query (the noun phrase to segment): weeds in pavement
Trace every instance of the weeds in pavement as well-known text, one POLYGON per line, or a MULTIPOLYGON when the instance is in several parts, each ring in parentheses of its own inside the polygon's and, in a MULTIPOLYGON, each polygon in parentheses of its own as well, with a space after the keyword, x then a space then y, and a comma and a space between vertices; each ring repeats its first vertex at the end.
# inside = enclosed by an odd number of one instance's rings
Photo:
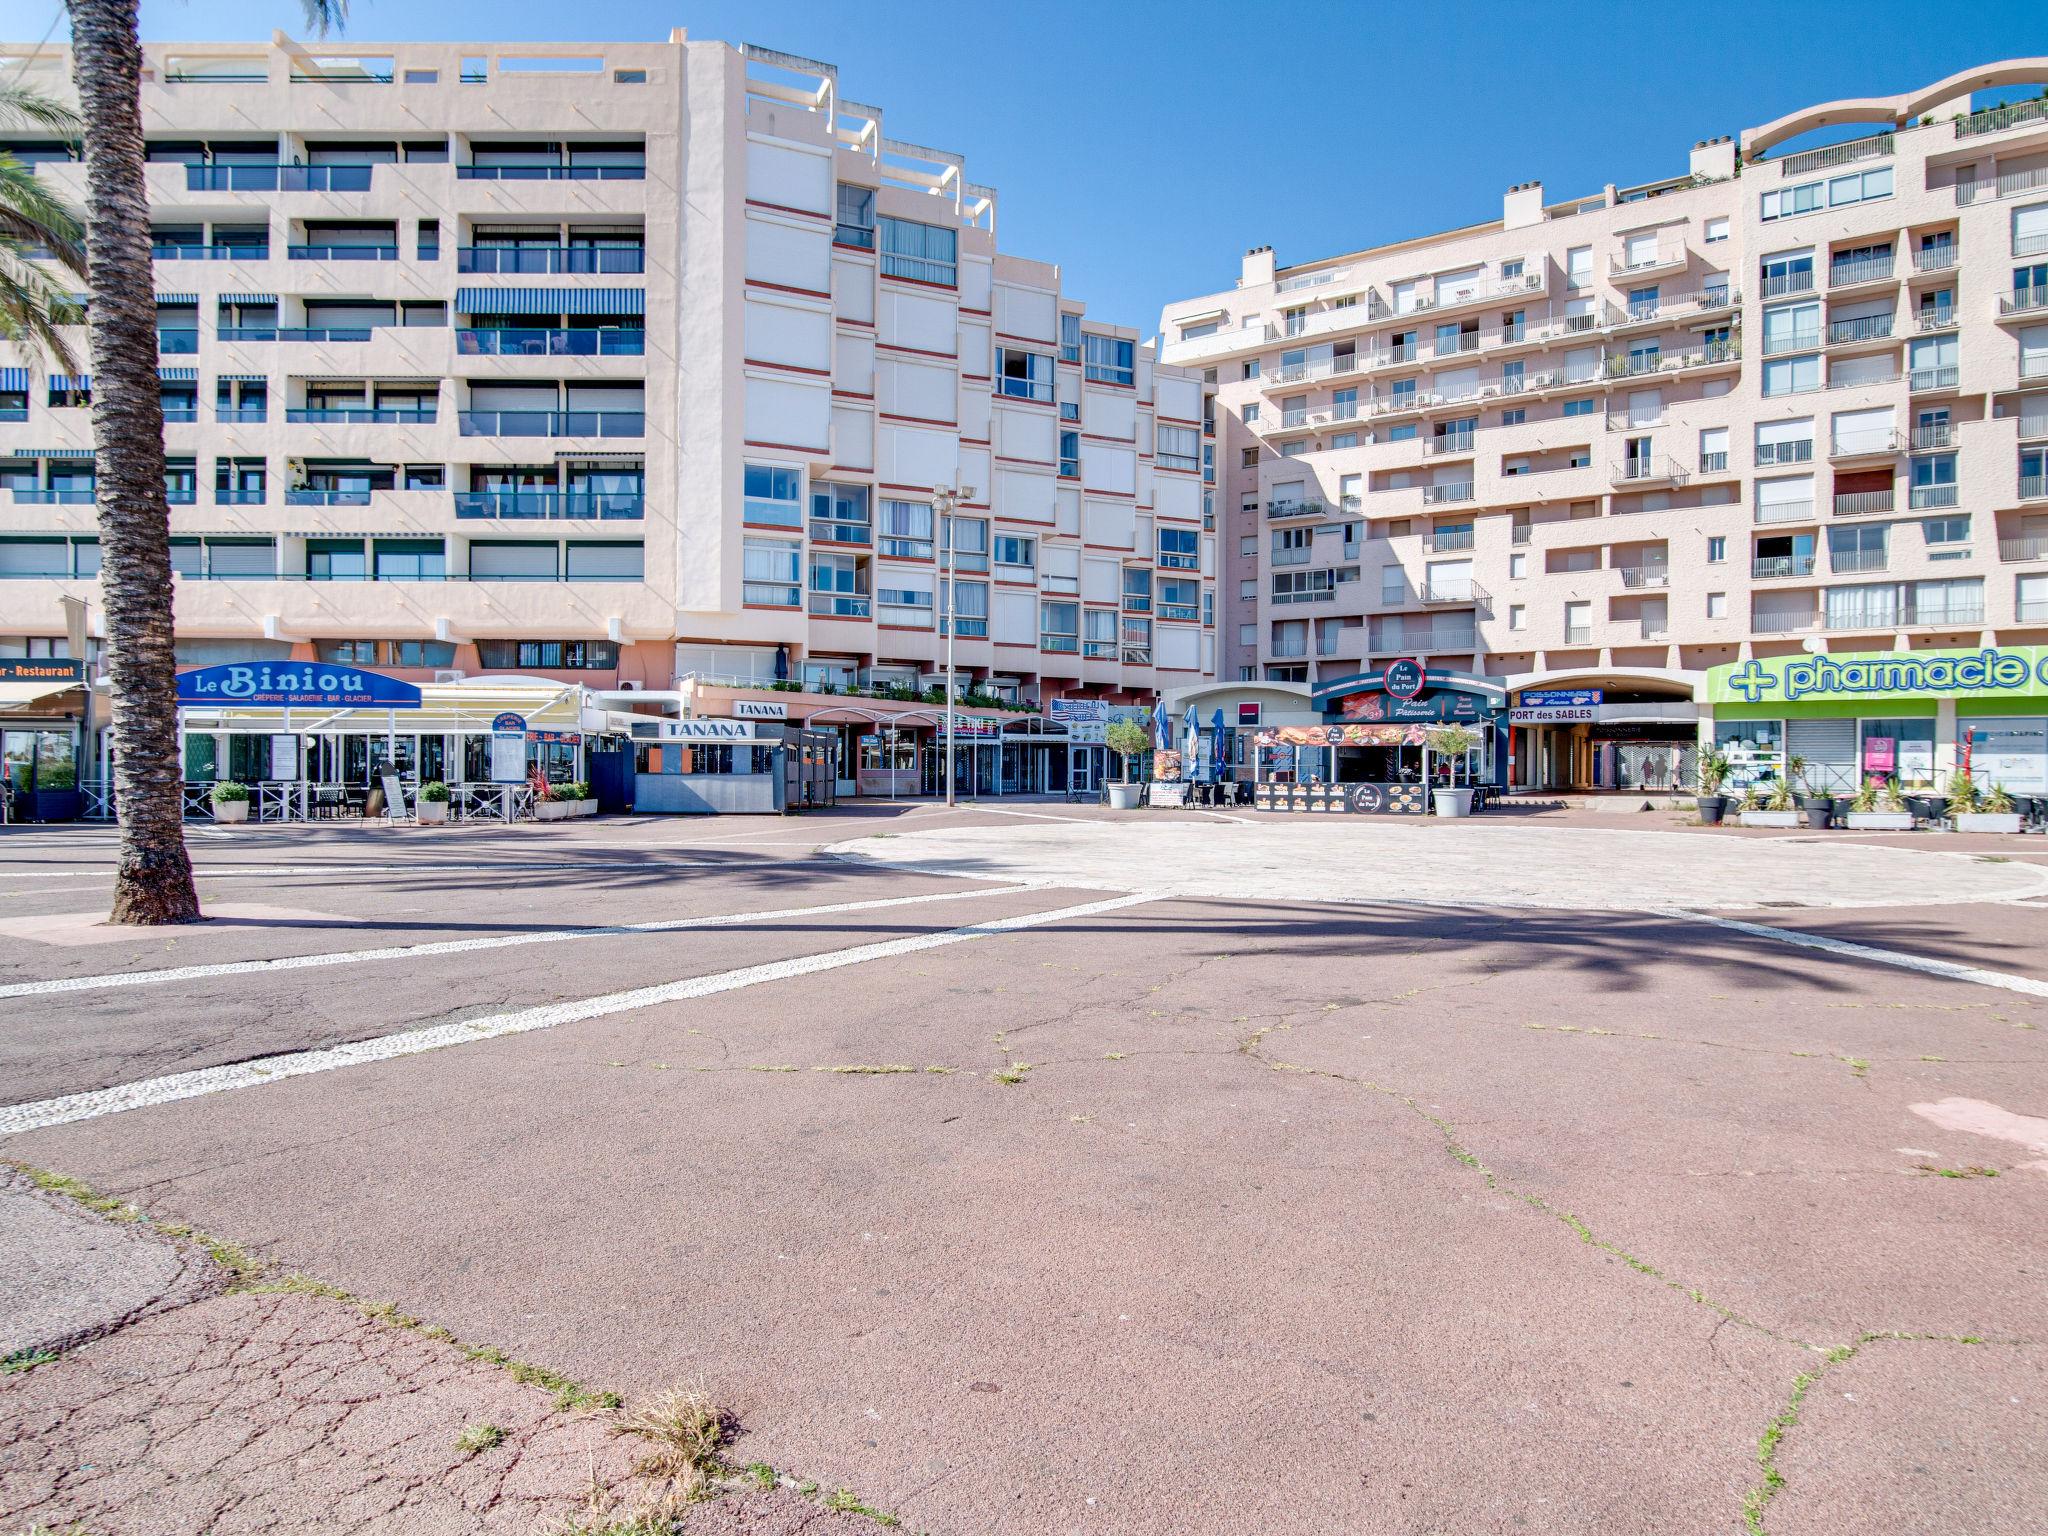
POLYGON ((756 1461, 748 1464, 744 1471, 752 1478, 758 1487, 764 1490, 774 1489, 778 1482, 778 1475, 774 1468, 768 1463, 756 1461))
POLYGON ((1988 1166, 1972 1165, 1962 1168, 1949 1168, 1927 1163, 1920 1163, 1915 1166, 1919 1171, 1950 1179, 1964 1179, 1976 1177, 1987 1178, 1995 1178, 1999 1176, 1999 1170, 1988 1166))
POLYGON ((1023 1082, 1034 1065, 1030 1063, 1013 1060, 991 1074, 994 1080, 1005 1085, 1013 1085, 1023 1082))
POLYGON ((885 1065, 852 1064, 836 1066, 826 1069, 815 1068, 812 1070, 829 1070, 832 1074, 845 1075, 888 1075, 913 1073, 916 1069, 907 1065, 885 1065))
POLYGON ((494 1448, 503 1443, 506 1437, 506 1431, 495 1424, 479 1423, 466 1426, 457 1439, 457 1448, 468 1456, 494 1448))
POLYGON ((823 1507, 830 1511, 863 1515, 886 1527, 895 1527, 901 1524, 898 1518, 864 1503, 849 1489, 842 1487, 837 1489, 823 1500, 823 1507))
POLYGON ((55 1352, 37 1348, 23 1348, 10 1353, 0 1360, 0 1375, 25 1374, 40 1366, 53 1363, 59 1358, 55 1352))
POLYGON ((676 1498, 685 1503, 704 1498, 716 1491, 715 1480, 729 1471, 721 1454, 732 1429, 731 1421, 701 1389, 672 1390, 623 1415, 610 1426, 612 1434, 638 1438, 650 1447, 635 1466, 637 1475, 666 1483, 676 1498))

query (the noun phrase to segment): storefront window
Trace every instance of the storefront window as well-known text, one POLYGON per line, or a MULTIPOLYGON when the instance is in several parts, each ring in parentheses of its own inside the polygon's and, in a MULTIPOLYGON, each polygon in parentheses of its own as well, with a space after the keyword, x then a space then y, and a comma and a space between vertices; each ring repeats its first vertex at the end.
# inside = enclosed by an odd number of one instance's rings
POLYGON ((1967 746, 1973 779, 1982 790, 1997 785, 2013 793, 2048 794, 2048 718, 2000 718, 1964 721, 1961 745, 1967 746))
POLYGON ((1861 722, 1861 770, 1865 777, 1890 779, 1896 777, 1902 789, 1928 790, 1934 788, 1934 720, 1920 719, 1868 719, 1861 722))
POLYGON ((1727 757, 1729 764, 1728 783, 1737 790, 1743 790, 1753 783, 1771 781, 1782 776, 1784 747, 1783 722, 1777 719, 1717 720, 1715 731, 1716 748, 1727 757))

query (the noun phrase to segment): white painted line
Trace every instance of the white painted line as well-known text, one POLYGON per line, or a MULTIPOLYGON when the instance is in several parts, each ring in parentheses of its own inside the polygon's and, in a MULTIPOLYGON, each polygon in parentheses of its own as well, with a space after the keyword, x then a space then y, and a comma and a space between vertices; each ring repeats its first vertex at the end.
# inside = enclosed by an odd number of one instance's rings
POLYGON ((1843 957, 1874 962, 1939 977, 1993 987, 2037 997, 2048 997, 2048 981, 1890 950, 1881 949, 1837 939, 1717 916, 1672 913, 1739 932, 1843 957))
POLYGON ((58 1098, 0 1108, 0 1135, 14 1134, 335 1069, 364 1065, 493 1038, 539 1030, 669 1003, 679 1002, 1126 908, 1152 900, 1150 893, 1138 893, 937 932, 852 947, 568 1002, 546 1005, 380 1037, 331 1048, 279 1054, 246 1062, 176 1074, 58 1098))
MULTIPOLYGON (((1038 887, 1013 884, 994 888, 958 890, 794 908, 724 914, 581 929, 537 930, 516 934, 254 960, 201 964, 165 969, 61 978, 0 986, 0 1000, 173 983, 233 975, 264 974, 387 960, 402 960, 612 936, 728 927, 1025 892, 1038 887)), ((161 930, 137 929, 137 937, 147 937, 161 930)))
MULTIPOLYGON (((744 867, 727 859, 696 859, 657 858, 646 860, 596 860, 565 862, 497 861, 453 863, 440 862, 352 863, 273 865, 252 862, 230 865, 194 865, 196 880, 342 874, 394 874, 503 871, 521 873, 631 870, 644 873, 699 868, 739 871, 744 867)), ((87 878, 110 880, 115 873, 112 865, 99 869, 87 869, 31 875, 4 876, 0 878, 87 878)), ((783 866, 819 861, 808 860, 780 860, 783 866)))

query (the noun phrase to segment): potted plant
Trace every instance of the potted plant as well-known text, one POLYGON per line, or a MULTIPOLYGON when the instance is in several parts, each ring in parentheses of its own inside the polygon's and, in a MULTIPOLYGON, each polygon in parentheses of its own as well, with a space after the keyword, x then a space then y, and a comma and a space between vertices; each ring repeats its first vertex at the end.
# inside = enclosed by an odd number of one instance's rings
POLYGON ((216 821, 226 823, 245 823, 249 813, 249 791, 245 785, 231 781, 223 781, 214 785, 210 793, 213 817, 216 821))
POLYGON ((1152 742, 1151 733, 1135 720, 1117 719, 1107 726, 1104 736, 1106 746, 1122 760, 1123 778, 1108 787, 1110 806, 1115 809, 1134 809, 1139 805, 1142 786, 1132 776, 1132 764, 1137 755, 1150 749, 1152 742))
POLYGON ((1880 790, 1880 781, 1866 776, 1846 815, 1846 825, 1853 830, 1910 831, 1913 819, 1905 806, 1896 782, 1887 779, 1880 790))
POLYGON ((1740 819, 1744 826, 1791 828, 1798 824, 1798 814, 1788 781, 1778 780, 1767 788, 1762 782, 1752 785, 1745 799, 1740 819))
POLYGON ((1824 830, 1829 826, 1833 811, 1832 796, 1816 792, 1806 778, 1808 763, 1802 756, 1792 756, 1787 759, 1787 774, 1788 786, 1795 799, 1797 808, 1811 828, 1824 830))
MULTIPOLYGON (((1989 792, 1980 796, 1971 785, 1970 807, 1965 808, 1952 788, 1950 811, 1955 829, 1964 832, 2017 833, 2021 830, 2022 817, 2014 810, 2011 798, 2002 786, 1994 783, 1989 792)), ((1968 783, 1968 776, 1958 774, 1957 783, 1968 783)))
POLYGON ((445 782, 436 780, 422 784, 416 796, 416 808, 418 819, 421 823, 446 823, 449 817, 449 790, 445 782))
POLYGON ((1698 756, 1696 769, 1698 792, 1695 804, 1703 825, 1721 825, 1729 800, 1720 792, 1730 769, 1728 756, 1717 747, 1702 750, 1698 756))
MULTIPOLYGON (((1477 747, 1479 739, 1473 731, 1457 724, 1431 728, 1424 736, 1428 750, 1455 763, 1464 759, 1477 747)), ((1459 818, 1470 815, 1474 793, 1472 787, 1468 784, 1434 789, 1432 797, 1434 812, 1438 817, 1459 818)))

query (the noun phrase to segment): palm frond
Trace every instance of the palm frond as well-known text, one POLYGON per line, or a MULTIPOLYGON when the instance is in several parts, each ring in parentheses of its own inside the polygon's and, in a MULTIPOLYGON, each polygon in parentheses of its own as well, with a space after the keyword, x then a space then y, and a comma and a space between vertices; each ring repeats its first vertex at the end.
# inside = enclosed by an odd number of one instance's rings
POLYGON ((307 26, 323 37, 332 32, 338 33, 345 30, 348 17, 348 0, 302 0, 302 7, 307 26))
POLYGON ((0 243, 0 338, 20 346, 33 357, 46 357, 62 371, 79 372, 78 362, 59 326, 80 323, 77 308, 69 293, 60 287, 44 272, 4 243, 0 243))
POLYGON ((0 150, 0 241, 22 248, 48 250, 49 257, 84 277, 85 261, 83 221, 76 212, 37 181, 30 167, 0 150))
POLYGON ((43 128, 75 139, 83 133, 82 120, 74 110, 34 89, 11 83, 0 83, 0 120, 43 128))

